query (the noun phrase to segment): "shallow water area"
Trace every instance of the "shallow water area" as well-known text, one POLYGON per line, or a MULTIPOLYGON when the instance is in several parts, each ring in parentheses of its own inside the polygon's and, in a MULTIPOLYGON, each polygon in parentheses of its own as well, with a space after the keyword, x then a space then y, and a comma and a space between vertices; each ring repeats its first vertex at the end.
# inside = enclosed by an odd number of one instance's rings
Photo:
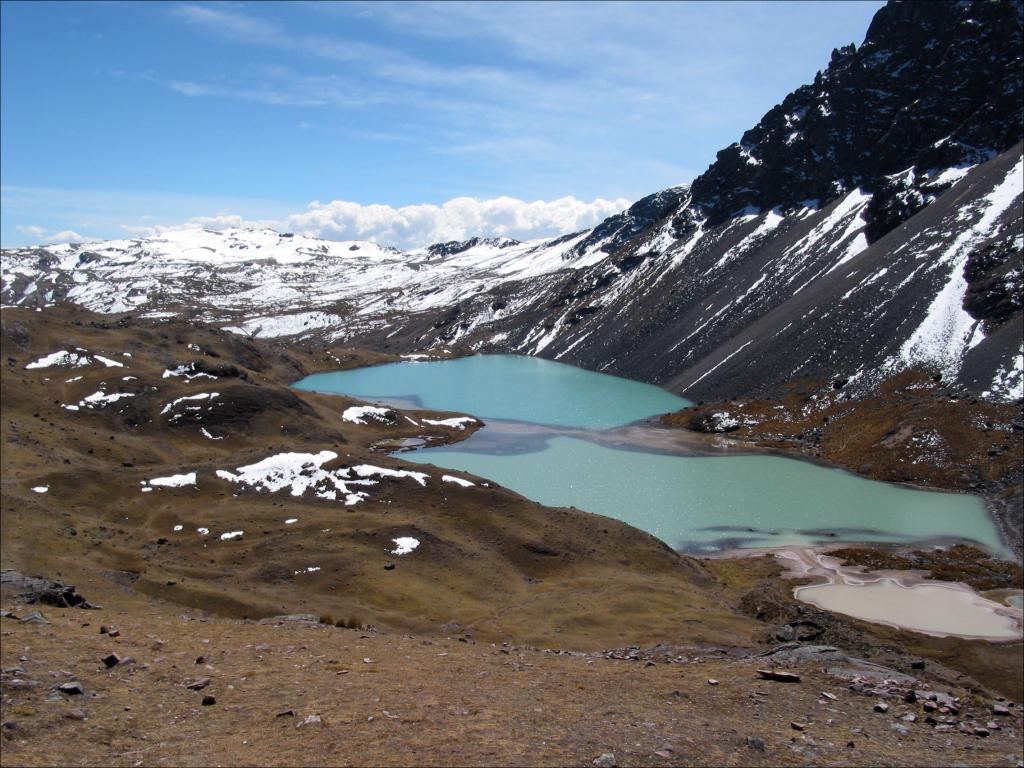
POLYGON ((1021 630, 1013 618, 998 612, 999 605, 972 592, 952 585, 920 584, 905 587, 893 579, 884 578, 873 582, 857 584, 834 583, 801 587, 794 592, 798 598, 826 610, 874 622, 940 636, 978 637, 987 639, 1010 640, 1021 639, 1021 630))
POLYGON ((1005 555, 997 531, 980 500, 968 495, 921 491, 865 479, 843 471, 772 455, 742 455, 720 438, 634 423, 690 403, 659 388, 535 358, 496 354, 429 363, 409 362, 310 376, 294 386, 303 389, 349 395, 398 407, 415 406, 463 412, 485 419, 487 425, 463 443, 404 452, 403 460, 467 472, 492 480, 545 505, 573 507, 615 518, 650 533, 678 550, 708 554, 733 547, 775 547, 837 541, 914 543, 967 541, 1005 555))

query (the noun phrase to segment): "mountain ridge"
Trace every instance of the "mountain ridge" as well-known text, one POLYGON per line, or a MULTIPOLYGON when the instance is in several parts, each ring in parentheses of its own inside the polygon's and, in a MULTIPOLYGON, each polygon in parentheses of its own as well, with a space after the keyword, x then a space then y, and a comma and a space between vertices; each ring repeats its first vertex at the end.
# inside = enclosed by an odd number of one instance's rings
POLYGON ((767 395, 798 375, 846 381, 866 391, 888 376, 915 365, 994 400, 1024 398, 1024 345, 1019 342, 1024 236, 1021 229, 1021 34, 1024 3, 890 3, 877 13, 861 46, 837 48, 828 67, 773 108, 690 185, 655 192, 590 230, 527 243, 498 238, 447 242, 405 252, 368 243, 324 241, 288 233, 195 230, 153 238, 4 251, 3 302, 24 305, 69 299, 95 311, 175 315, 259 337, 320 338, 404 353, 454 344, 465 351, 533 354, 654 383, 696 399, 767 395))

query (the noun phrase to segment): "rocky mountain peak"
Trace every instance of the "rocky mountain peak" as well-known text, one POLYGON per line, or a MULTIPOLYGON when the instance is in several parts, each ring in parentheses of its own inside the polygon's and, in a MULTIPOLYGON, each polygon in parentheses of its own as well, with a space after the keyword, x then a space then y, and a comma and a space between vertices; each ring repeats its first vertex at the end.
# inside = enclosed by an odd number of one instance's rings
POLYGON ((613 253, 649 228, 685 205, 689 198, 689 188, 685 186, 678 186, 656 192, 641 199, 622 212, 606 219, 594 229, 572 249, 572 255, 581 255, 595 248, 603 253, 613 253))
POLYGON ((877 239, 912 214, 944 189, 924 189, 928 170, 976 164, 1009 149, 1024 137, 1019 118, 1022 107, 1022 2, 973 0, 957 3, 890 2, 877 13, 860 48, 850 45, 834 50, 828 67, 773 108, 737 142, 719 152, 715 163, 692 184, 693 203, 717 224, 745 209, 793 208, 812 199, 823 207, 856 186, 876 194, 868 229, 869 239, 877 239), (912 169, 916 173, 895 183, 891 176, 912 169))

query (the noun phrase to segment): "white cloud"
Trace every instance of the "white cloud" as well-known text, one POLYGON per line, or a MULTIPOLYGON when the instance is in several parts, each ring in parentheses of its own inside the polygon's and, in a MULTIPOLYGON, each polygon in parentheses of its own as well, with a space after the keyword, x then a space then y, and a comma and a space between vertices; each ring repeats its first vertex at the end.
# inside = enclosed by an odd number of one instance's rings
POLYGON ((171 230, 196 227, 218 230, 243 227, 270 228, 333 240, 367 240, 404 249, 414 248, 438 242, 475 237, 510 237, 521 240, 555 236, 590 228, 628 206, 630 201, 623 198, 608 200, 599 198, 589 202, 568 196, 550 201, 525 201, 509 197, 480 200, 469 197, 457 197, 440 205, 425 204, 396 207, 385 205, 365 205, 348 201, 312 202, 306 210, 280 219, 251 220, 237 214, 221 213, 213 216, 193 217, 178 225, 136 226, 124 224, 123 229, 137 236, 152 236, 171 230))
POLYGON ((17 225, 15 229, 33 238, 38 242, 43 243, 78 242, 82 242, 89 241, 94 239, 82 235, 72 230, 68 229, 57 231, 48 230, 43 227, 35 225, 17 225))

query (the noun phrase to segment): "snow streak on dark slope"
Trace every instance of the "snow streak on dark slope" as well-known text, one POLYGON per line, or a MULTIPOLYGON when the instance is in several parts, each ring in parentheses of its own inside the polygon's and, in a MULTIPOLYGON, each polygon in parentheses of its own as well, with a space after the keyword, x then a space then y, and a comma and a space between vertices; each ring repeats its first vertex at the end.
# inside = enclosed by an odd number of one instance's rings
POLYGON ((923 366, 995 399, 1024 397, 1024 347, 1021 330, 1022 246, 1022 1, 890 3, 875 16, 863 45, 836 50, 829 67, 774 108, 691 185, 657 192, 589 231, 537 243, 476 239, 404 253, 367 243, 338 243, 265 231, 186 231, 155 238, 5 251, 2 301, 36 306, 64 298, 98 311, 177 314, 247 334, 351 342, 404 352, 455 344, 474 350, 534 354, 657 383, 697 399, 767 394, 795 377, 844 378, 863 388, 907 366, 923 366))

